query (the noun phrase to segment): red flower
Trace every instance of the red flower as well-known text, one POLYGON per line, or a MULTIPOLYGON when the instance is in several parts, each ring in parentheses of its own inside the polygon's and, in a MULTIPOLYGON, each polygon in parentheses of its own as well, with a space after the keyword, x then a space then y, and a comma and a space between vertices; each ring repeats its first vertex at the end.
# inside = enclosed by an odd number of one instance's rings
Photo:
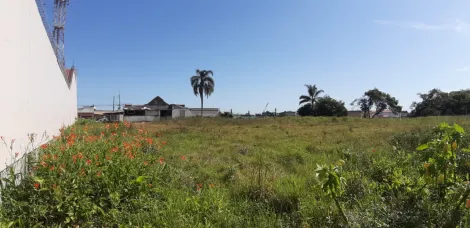
POLYGON ((46 144, 42 144, 41 147, 43 149, 45 149, 49 146, 46 144))
POLYGON ((89 165, 93 162, 92 161, 88 159, 86 162, 87 165, 89 165))
POLYGON ((34 183, 34 187, 35 189, 39 189, 40 188, 40 184, 38 183, 34 183))
POLYGON ((160 165, 161 164, 164 164, 164 158, 162 156, 159 160, 160 165))
POLYGON ((56 168, 53 166, 52 166, 50 167, 50 171, 52 171, 56 168))
POLYGON ((118 151, 118 147, 114 147, 113 149, 112 147, 111 153, 119 152, 118 151))

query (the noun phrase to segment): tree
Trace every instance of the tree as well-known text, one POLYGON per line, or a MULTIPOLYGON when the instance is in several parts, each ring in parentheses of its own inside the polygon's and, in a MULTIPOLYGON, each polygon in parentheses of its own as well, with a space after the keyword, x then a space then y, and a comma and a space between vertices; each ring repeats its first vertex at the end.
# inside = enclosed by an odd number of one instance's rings
POLYGON ((353 101, 350 105, 359 105, 364 114, 363 115, 368 118, 373 118, 381 113, 386 109, 389 109, 394 112, 401 112, 402 107, 398 105, 398 100, 394 97, 389 94, 383 92, 376 88, 365 92, 363 96, 353 101), (374 106, 376 110, 372 117, 370 115, 370 111, 374 106))
POLYGON ((442 91, 438 89, 433 89, 426 93, 422 94, 418 94, 422 101, 418 102, 414 102, 411 107, 413 109, 411 113, 412 116, 427 116, 450 115, 468 115, 470 108, 470 89, 465 90, 453 91, 448 93, 442 91))
POLYGON ((308 94, 309 95, 303 95, 299 97, 300 100, 299 105, 306 103, 310 103, 311 106, 310 107, 314 108, 316 101, 320 94, 324 92, 323 90, 319 90, 316 86, 317 85, 305 85, 306 88, 307 86, 308 94))
POLYGON ((344 107, 344 102, 340 100, 340 101, 334 99, 328 96, 323 97, 319 98, 314 108, 313 109, 313 114, 316 116, 337 116, 335 117, 347 116, 347 110, 345 106, 344 107))
POLYGON ((193 91, 195 95, 195 96, 199 96, 201 100, 201 117, 203 117, 203 95, 206 95, 207 99, 214 91, 215 83, 213 77, 212 79, 213 73, 211 70, 201 70, 197 69, 196 71, 196 75, 191 77, 190 80, 191 86, 193 87, 193 91))
POLYGON ((314 109, 312 107, 311 103, 308 103, 300 107, 297 111, 298 115, 303 116, 313 116, 314 114, 314 109))

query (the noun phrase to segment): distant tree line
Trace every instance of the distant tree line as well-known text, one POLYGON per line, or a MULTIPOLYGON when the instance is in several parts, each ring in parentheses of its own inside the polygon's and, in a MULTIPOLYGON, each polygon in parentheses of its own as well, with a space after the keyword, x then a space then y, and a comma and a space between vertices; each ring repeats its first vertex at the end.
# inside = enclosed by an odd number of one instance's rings
POLYGON ((470 89, 455 91, 447 92, 443 92, 438 89, 431 89, 428 93, 418 94, 421 99, 421 102, 414 102, 411 106, 411 116, 419 117, 422 116, 428 116, 451 115, 465 115, 469 114, 470 108, 470 89))
MULTIPOLYGON (((470 115, 470 89, 448 92, 444 92, 438 89, 433 89, 426 93, 418 94, 421 101, 412 103, 411 108, 412 112, 407 116, 414 117, 434 116, 445 115, 470 115)), ((298 109, 297 113, 301 116, 347 116, 347 111, 343 101, 333 99, 327 95, 322 97, 320 95, 325 92, 316 87, 316 85, 305 85, 307 89, 308 94, 299 97, 299 105, 303 105, 298 109)), ((397 99, 389 94, 375 88, 365 92, 362 96, 354 100, 350 105, 358 106, 362 113, 362 118, 373 118, 381 114, 384 110, 389 110, 395 113, 402 113, 402 107, 397 99)))

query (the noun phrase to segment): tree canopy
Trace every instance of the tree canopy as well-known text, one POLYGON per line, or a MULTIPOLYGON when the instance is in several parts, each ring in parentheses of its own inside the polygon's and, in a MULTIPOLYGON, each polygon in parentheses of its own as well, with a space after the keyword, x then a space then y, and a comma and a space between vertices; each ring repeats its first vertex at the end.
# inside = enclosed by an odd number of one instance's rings
POLYGON ((324 96, 326 97, 321 97, 317 99, 315 106, 312 109, 311 103, 308 103, 299 108, 297 112, 300 116, 338 116, 338 117, 347 115, 347 110, 344 105, 344 102, 336 100, 328 96, 324 96))
POLYGON ((389 109, 394 112, 401 112, 402 107, 398 105, 398 100, 394 97, 387 93, 383 92, 376 88, 365 92, 363 96, 353 101, 350 105, 358 105, 363 112, 364 117, 373 118, 383 112, 384 110, 389 109), (371 117, 370 112, 371 108, 375 108, 375 112, 371 117))
POLYGON ((411 113, 412 116, 427 116, 450 115, 467 115, 470 110, 470 89, 455 91, 448 92, 444 92, 438 89, 431 89, 428 93, 418 94, 421 99, 421 102, 414 102, 411 108, 413 109, 411 113))

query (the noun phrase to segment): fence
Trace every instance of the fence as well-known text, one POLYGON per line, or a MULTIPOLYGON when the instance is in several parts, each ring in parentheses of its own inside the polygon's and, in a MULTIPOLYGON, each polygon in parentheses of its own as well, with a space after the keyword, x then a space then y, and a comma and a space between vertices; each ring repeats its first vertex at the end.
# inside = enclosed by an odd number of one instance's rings
POLYGON ((65 62, 64 62, 59 58, 58 51, 59 50, 56 43, 54 41, 53 36, 53 32, 50 28, 48 23, 47 18, 45 7, 43 0, 35 0, 40 16, 42 20, 43 25, 47 34, 48 38, 57 60, 57 62, 59 66, 63 76, 68 86, 70 89, 72 77, 68 76, 67 71, 65 68, 65 62))

